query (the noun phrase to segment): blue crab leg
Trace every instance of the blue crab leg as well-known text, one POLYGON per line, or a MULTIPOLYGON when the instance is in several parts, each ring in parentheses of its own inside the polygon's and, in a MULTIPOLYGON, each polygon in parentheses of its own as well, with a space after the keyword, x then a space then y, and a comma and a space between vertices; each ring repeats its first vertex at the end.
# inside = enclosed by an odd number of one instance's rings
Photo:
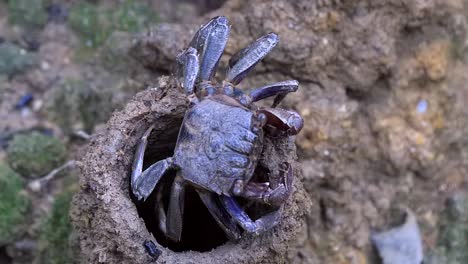
POLYGON ((166 228, 166 236, 170 239, 175 242, 179 242, 181 240, 183 220, 184 205, 185 193, 185 181, 178 171, 171 188, 169 206, 167 215, 166 228))
POLYGON ((284 98, 287 94, 292 92, 296 92, 299 86, 298 81, 294 80, 288 80, 286 81, 280 82, 268 85, 261 87, 255 89, 250 92, 250 96, 253 102, 255 102, 272 96, 276 96, 276 97, 271 108, 275 108, 284 98))
POLYGON ((198 54, 196 49, 189 47, 183 52, 178 55, 176 59, 178 64, 178 70, 177 70, 179 81, 186 94, 189 95, 194 93, 194 88, 195 82, 198 76, 199 68, 198 54))
POLYGON ((276 46, 279 41, 278 35, 274 33, 270 33, 263 36, 252 43, 245 48, 233 55, 229 62, 229 66, 230 68, 227 74, 227 80, 235 85, 239 84, 246 76, 249 71, 261 60, 276 46))
POLYGON ((140 140, 136 150, 133 164, 132 168, 131 179, 131 188, 133 193, 138 200, 146 200, 150 195, 158 183, 164 175, 169 169, 174 168, 172 158, 168 158, 157 162, 142 172, 143 165, 144 155, 148 140, 149 135, 153 129, 153 125, 149 128, 148 128, 140 140))
POLYGON ((215 74, 217 65, 223 52, 229 37, 230 28, 228 19, 223 16, 219 16, 212 19, 206 24, 201 27, 195 35, 189 46, 194 48, 198 51, 200 58, 200 72, 199 79, 202 81, 211 81, 215 74))
POLYGON ((248 216, 235 199, 235 198, 222 195, 220 197, 221 202, 226 210, 237 222, 246 232, 258 234, 263 232, 269 230, 278 224, 281 218, 282 212, 282 207, 275 211, 269 213, 265 215, 254 221, 248 216))
POLYGON ((239 229, 236 223, 232 218, 221 205, 217 194, 208 192, 198 189, 196 189, 202 201, 210 212, 214 219, 227 235, 229 239, 234 240, 239 239, 241 234, 239 229))

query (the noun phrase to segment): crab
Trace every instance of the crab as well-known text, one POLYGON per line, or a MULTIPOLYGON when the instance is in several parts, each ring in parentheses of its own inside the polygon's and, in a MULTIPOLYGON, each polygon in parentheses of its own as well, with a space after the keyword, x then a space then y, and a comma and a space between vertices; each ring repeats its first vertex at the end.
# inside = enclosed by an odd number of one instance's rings
POLYGON ((292 192, 293 172, 291 165, 287 162, 281 166, 280 179, 281 183, 273 188, 269 182, 256 182, 252 180, 262 150, 265 133, 277 137, 289 137, 298 134, 303 126, 303 119, 297 112, 275 108, 288 93, 298 91, 298 82, 294 80, 280 82, 253 89, 247 94, 236 87, 246 76, 248 72, 274 48, 280 39, 275 33, 266 34, 232 56, 225 80, 217 84, 214 79, 218 63, 226 45, 231 27, 226 17, 220 16, 212 19, 198 30, 188 47, 177 56, 178 73, 176 77, 189 99, 189 105, 180 128, 173 156, 156 162, 143 171, 143 163, 146 146, 153 127, 151 126, 145 131, 137 146, 131 173, 131 191, 139 201, 146 200, 169 170, 175 170, 176 174, 171 184, 167 213, 163 204, 161 192, 156 195, 159 228, 168 239, 178 243, 181 239, 184 207, 184 197, 186 188, 190 186, 197 192, 201 200, 217 223, 230 239, 239 239, 243 232, 258 234, 271 229, 279 223, 285 202, 292 192), (271 205, 274 210, 263 215, 255 220, 250 217, 238 201, 239 196, 248 201, 253 201, 271 205), (263 107, 255 106, 256 101, 275 96, 272 107, 263 107))

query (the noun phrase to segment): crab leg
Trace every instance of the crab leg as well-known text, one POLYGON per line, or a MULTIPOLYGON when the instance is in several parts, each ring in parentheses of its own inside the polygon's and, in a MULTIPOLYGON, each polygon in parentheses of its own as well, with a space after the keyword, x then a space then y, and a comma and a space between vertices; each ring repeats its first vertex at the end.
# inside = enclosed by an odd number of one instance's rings
POLYGON ((232 218, 221 205, 218 197, 216 194, 207 192, 199 189, 196 189, 202 201, 205 205, 215 220, 222 229, 231 240, 236 240, 240 238, 240 231, 236 223, 232 218))
POLYGON ((167 218, 164 205, 162 198, 163 195, 162 188, 160 188, 156 196, 156 209, 158 217, 159 223, 159 227, 162 232, 167 236, 167 231, 166 224, 167 218))
POLYGON ((200 56, 200 80, 204 81, 208 81, 212 80, 215 74, 216 68, 220 58, 223 53, 229 36, 230 28, 227 18, 223 16, 219 16, 212 19, 198 30, 191 42, 189 46, 196 49, 200 56))
POLYGON ((184 203, 185 195, 185 182, 181 175, 180 175, 178 171, 171 188, 169 206, 167 216, 166 227, 167 237, 173 241, 178 243, 181 239, 183 220, 184 203))
POLYGON ((177 56, 178 70, 177 69, 178 77, 182 87, 187 95, 194 94, 194 88, 195 82, 198 76, 199 67, 198 54, 196 49, 190 47, 177 56))
POLYGON ((250 96, 253 102, 255 102, 272 96, 276 96, 272 106, 274 108, 283 100, 286 94, 297 91, 299 83, 295 80, 289 80, 272 84, 257 88, 250 92, 250 96))
POLYGON ((229 62, 229 66, 230 68, 227 74, 227 80, 235 85, 239 84, 246 76, 251 69, 261 60, 275 47, 279 40, 278 35, 274 33, 270 33, 263 36, 252 43, 245 48, 233 55, 229 62))
POLYGON ((138 200, 146 200, 150 195, 164 174, 170 169, 174 167, 173 163, 172 158, 168 158, 157 162, 142 172, 143 165, 144 155, 148 140, 148 138, 151 133, 153 126, 149 127, 140 140, 139 144, 138 144, 132 168, 131 179, 131 188, 133 193, 138 200))
POLYGON ((282 208, 267 214, 258 219, 254 221, 248 216, 235 199, 235 198, 222 195, 221 194, 220 199, 222 204, 227 211, 237 222, 243 229, 249 233, 254 233, 258 234, 264 231, 266 231, 272 228, 278 224, 281 218, 282 208))

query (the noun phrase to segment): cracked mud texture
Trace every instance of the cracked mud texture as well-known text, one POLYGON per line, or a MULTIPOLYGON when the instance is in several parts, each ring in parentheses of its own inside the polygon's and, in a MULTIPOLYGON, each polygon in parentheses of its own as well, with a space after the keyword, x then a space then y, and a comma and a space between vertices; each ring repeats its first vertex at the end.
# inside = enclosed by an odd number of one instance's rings
POLYGON ((198 25, 162 23, 142 36, 133 49, 133 54, 148 68, 158 72, 170 72, 175 55, 187 45, 199 25, 217 15, 227 16, 232 26, 230 39, 220 66, 225 67, 228 58, 251 41, 271 31, 278 33, 281 43, 263 60, 242 84, 242 88, 249 89, 273 82, 293 78, 300 81, 299 93, 287 97, 282 106, 294 108, 305 118, 305 126, 297 139, 299 160, 302 164, 305 186, 313 201, 307 229, 291 248, 288 261, 292 263, 377 263, 368 238, 372 231, 384 229, 392 219, 389 212, 393 207, 406 206, 414 211, 421 227, 426 252, 433 250, 437 241, 439 216, 444 207, 444 200, 458 190, 466 192, 468 169, 468 112, 466 106, 468 95, 466 52, 468 47, 467 28, 468 1, 459 0, 400 1, 388 0, 366 1, 258 1, 232 0, 198 20, 198 25))
MULTIPOLYGON (((170 77, 161 77, 157 86, 139 93, 128 103, 124 110, 115 113, 104 130, 97 134, 92 141, 81 166, 80 192, 75 196, 71 216, 79 235, 83 261, 90 263, 149 263, 154 259, 144 251, 143 243, 149 240, 156 242, 152 234, 148 231, 147 226, 155 223, 145 223, 139 215, 129 192, 129 181, 130 169, 136 144, 143 133, 150 124, 156 124, 149 141, 147 157, 157 160, 171 155, 179 127, 188 103, 186 98, 170 77)), ((280 224, 271 231, 259 236, 245 236, 237 242, 227 242, 208 252, 185 251, 177 253, 157 244, 157 248, 163 251, 157 263, 284 263, 290 241, 294 240, 305 225, 305 215, 310 207, 310 202, 301 183, 301 174, 298 166, 293 162, 296 158, 294 142, 289 140, 284 142, 267 140, 260 163, 273 171, 277 164, 286 160, 291 161, 296 169, 295 191, 288 201, 280 224)), ((204 240, 214 226, 210 226, 203 237, 204 240)))

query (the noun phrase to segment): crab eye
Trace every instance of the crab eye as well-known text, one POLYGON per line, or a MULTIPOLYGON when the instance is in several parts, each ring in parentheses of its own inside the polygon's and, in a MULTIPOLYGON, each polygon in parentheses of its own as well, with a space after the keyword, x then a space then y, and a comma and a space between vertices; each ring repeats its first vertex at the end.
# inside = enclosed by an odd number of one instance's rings
POLYGON ((199 101, 195 94, 190 94, 192 95, 187 96, 187 98, 189 102, 189 106, 190 108, 197 104, 199 101))
POLYGON ((257 121, 261 127, 265 126, 265 125, 267 121, 267 117, 264 113, 260 113, 257 117, 257 121))
POLYGON ((252 103, 252 99, 247 95, 243 94, 239 96, 238 100, 242 105, 247 106, 251 104, 252 103))
POLYGON ((252 131, 256 133, 262 129, 265 125, 267 121, 267 118, 265 114, 261 113, 255 113, 252 118, 251 125, 252 131))
POLYGON ((231 96, 235 95, 234 94, 234 89, 232 85, 227 85, 223 87, 223 90, 224 94, 231 96))

